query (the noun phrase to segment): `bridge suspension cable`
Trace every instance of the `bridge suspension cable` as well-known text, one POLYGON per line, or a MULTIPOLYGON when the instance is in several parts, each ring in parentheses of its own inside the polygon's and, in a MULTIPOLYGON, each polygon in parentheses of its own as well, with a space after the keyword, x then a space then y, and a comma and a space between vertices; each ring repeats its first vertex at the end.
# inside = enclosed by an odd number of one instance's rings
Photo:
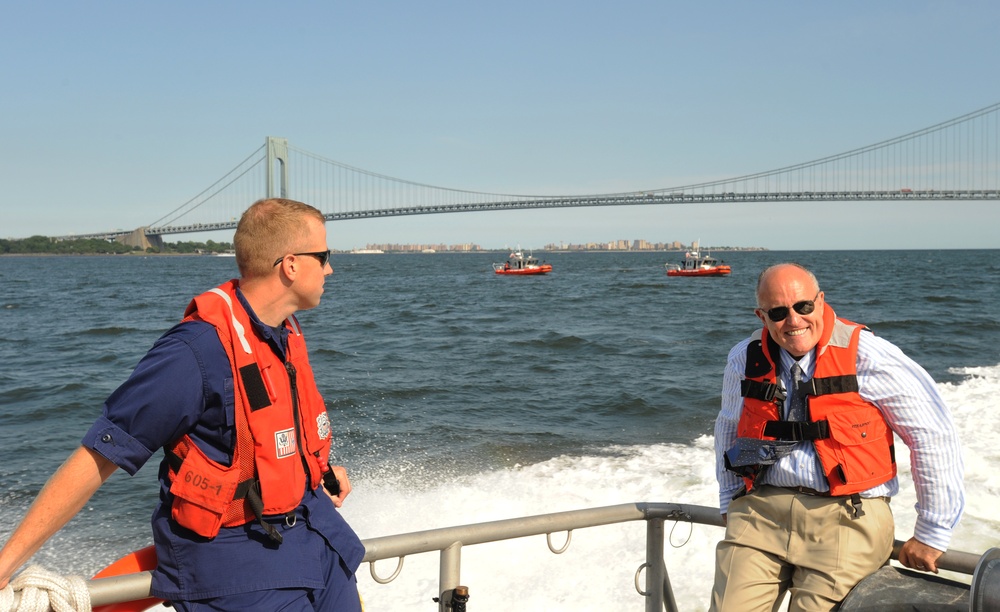
POLYGON ((210 203, 214 204, 210 214, 218 218, 219 207, 216 198, 225 193, 227 202, 223 204, 223 208, 233 208, 229 201, 237 197, 243 198, 233 217, 238 217, 251 202, 260 197, 260 177, 251 173, 255 171, 263 172, 262 164, 267 160, 263 154, 266 148, 266 143, 253 152, 217 181, 189 200, 148 225, 153 227, 170 225, 183 218, 191 219, 191 213, 210 203), (254 193, 249 200, 244 196, 247 191, 254 193), (233 187, 243 186, 243 189, 233 187))
POLYGON ((897 137, 841 153, 772 170, 722 180, 699 183, 660 191, 680 189, 701 189, 753 184, 756 189, 764 180, 763 191, 771 190, 770 179, 774 179, 774 188, 779 191, 799 180, 794 189, 801 191, 839 191, 882 190, 895 188, 923 189, 996 189, 1000 184, 1000 119, 1000 102, 953 119, 897 137), (960 124, 966 127, 965 135, 959 130, 945 131, 960 124))
MULTIPOLYGON (((721 180, 627 192, 587 195, 529 195, 483 192, 435 186, 360 169, 292 146, 287 147, 287 196, 314 204, 331 220, 452 212, 539 208, 720 202, 803 201, 874 201, 886 199, 1000 199, 1000 102, 927 128, 842 153, 766 171, 721 180)), ((183 233, 233 228, 240 215, 251 202, 265 196, 268 174, 264 145, 206 190, 151 224, 146 234, 183 233)))
POLYGON ((482 192, 437 186, 393 177, 347 165, 290 145, 289 149, 297 163, 292 163, 292 183, 312 186, 308 193, 308 201, 324 211, 356 212, 388 208, 399 208, 482 203, 501 200, 533 200, 552 196, 525 195, 482 192), (338 208, 338 203, 349 202, 347 208, 338 208))

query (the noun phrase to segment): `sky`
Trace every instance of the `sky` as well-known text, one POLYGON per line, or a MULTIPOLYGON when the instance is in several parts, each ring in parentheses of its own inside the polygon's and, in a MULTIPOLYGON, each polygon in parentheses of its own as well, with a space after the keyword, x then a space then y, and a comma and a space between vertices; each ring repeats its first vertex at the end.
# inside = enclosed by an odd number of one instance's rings
MULTIPOLYGON (((372 172, 436 186, 493 193, 570 195, 656 189, 770 170, 855 149, 939 123, 999 102, 1000 2, 982 1, 707 2, 566 0, 315 2, 16 2, 4 0, 0 35, 0 238, 81 233, 145 226, 200 193, 262 145, 267 136, 283 137, 299 149, 372 172)), ((788 250, 879 248, 1000 248, 1000 203, 774 203, 613 207, 443 214, 330 223, 331 248, 361 248, 370 243, 475 243, 486 248, 641 239, 788 250)), ((231 232, 169 236, 167 240, 231 240, 231 232)))

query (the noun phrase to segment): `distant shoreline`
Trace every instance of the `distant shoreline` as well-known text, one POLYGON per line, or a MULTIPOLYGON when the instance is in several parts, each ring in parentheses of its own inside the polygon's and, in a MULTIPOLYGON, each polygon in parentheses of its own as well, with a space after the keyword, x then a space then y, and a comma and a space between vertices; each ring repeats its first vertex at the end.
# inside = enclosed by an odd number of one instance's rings
MULTIPOLYGON (((0 257, 32 257, 36 256, 53 257, 63 256, 68 257, 98 257, 102 256, 111 257, 158 257, 162 256, 177 257, 223 257, 214 253, 179 253, 173 252, 161 253, 133 251, 121 253, 0 253, 0 257)), ((380 253, 364 252, 356 252, 352 250, 339 250, 333 249, 332 254, 337 255, 463 255, 488 254, 503 254, 510 253, 511 249, 483 249, 474 251, 442 250, 432 252, 415 250, 411 251, 397 250, 384 251, 380 253)), ((668 250, 628 250, 582 249, 549 250, 539 249, 521 249, 533 253, 554 253, 561 254, 594 253, 614 254, 629 253, 685 253, 692 249, 668 250)), ((771 250, 764 248, 733 248, 723 249, 700 249, 708 253, 739 252, 762 252, 771 250)))
MULTIPOLYGON (((510 253, 512 249, 483 249, 475 251, 447 251, 443 250, 431 252, 421 251, 384 251, 380 253, 362 253, 351 251, 332 251, 336 255, 406 255, 410 254, 419 255, 430 255, 451 254, 462 255, 510 253)), ((520 249, 534 254, 543 253, 573 254, 580 253, 602 253, 606 254, 637 253, 685 253, 692 249, 670 250, 618 250, 596 249, 553 250, 537 249, 520 249)), ((763 252, 771 250, 764 248, 734 248, 732 249, 701 249, 707 253, 736 252, 763 252)))
POLYGON ((134 257, 138 256, 143 257, 152 256, 159 257, 163 256, 172 257, 214 257, 214 254, 178 253, 149 253, 138 251, 140 252, 110 253, 48 253, 44 252, 34 253, 0 253, 0 257, 134 257))
MULTIPOLYGON (((702 249, 707 253, 774 252, 790 252, 813 251, 819 252, 852 251, 960 251, 999 250, 990 247, 974 248, 940 247, 868 249, 770 249, 762 247, 758 248, 738 248, 702 249)), ((214 254, 129 252, 120 254, 106 253, 0 253, 0 257, 186 257, 203 258, 220 257, 214 254)), ((356 253, 349 250, 332 250, 333 254, 337 256, 352 255, 356 256, 405 255, 473 255, 496 254, 502 256, 509 253, 509 249, 484 250, 475 251, 436 251, 432 253, 417 251, 386 251, 382 253, 356 253)), ((686 250, 538 250, 527 249, 534 254, 623 254, 651 253, 649 254, 684 254, 686 250)))

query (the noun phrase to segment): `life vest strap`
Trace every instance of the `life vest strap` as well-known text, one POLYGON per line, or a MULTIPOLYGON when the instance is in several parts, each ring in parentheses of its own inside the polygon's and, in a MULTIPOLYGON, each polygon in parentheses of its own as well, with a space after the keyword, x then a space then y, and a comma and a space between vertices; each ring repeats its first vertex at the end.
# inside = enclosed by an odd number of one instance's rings
POLYGON ((271 540, 278 544, 283 543, 283 537, 273 526, 264 519, 264 506, 261 494, 259 481, 256 478, 240 484, 238 491, 244 484, 249 483, 245 490, 245 497, 249 504, 260 525, 271 540))
POLYGON ((164 446, 164 455, 169 467, 175 474, 179 472, 183 461, 180 457, 169 449, 164 446))
POLYGON ((768 421, 765 425, 763 432, 765 436, 780 440, 801 441, 825 439, 830 437, 828 420, 816 421, 818 422, 794 421, 768 421))
POLYGON ((741 396, 768 402, 774 401, 778 403, 783 403, 786 397, 786 391, 780 385, 758 381, 745 379, 741 381, 741 396))
POLYGON ((842 376, 820 377, 816 377, 805 383, 808 389, 808 394, 813 396, 830 394, 858 392, 859 387, 856 375, 840 375, 842 376))

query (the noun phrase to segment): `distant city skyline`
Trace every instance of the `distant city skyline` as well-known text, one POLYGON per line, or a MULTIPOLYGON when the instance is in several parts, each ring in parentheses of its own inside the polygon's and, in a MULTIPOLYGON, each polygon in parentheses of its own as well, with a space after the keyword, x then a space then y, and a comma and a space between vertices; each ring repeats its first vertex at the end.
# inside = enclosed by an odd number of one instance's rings
POLYGON ((652 242, 642 239, 620 239, 616 240, 582 243, 549 243, 539 247, 518 245, 513 246, 506 245, 502 248, 485 248, 477 244, 468 242, 452 244, 438 243, 369 243, 362 248, 337 251, 341 253, 364 252, 485 252, 516 251, 514 250, 555 252, 578 251, 645 251, 656 252, 702 250, 766 250, 760 247, 703 246, 697 243, 686 244, 679 241, 663 242, 652 242))

